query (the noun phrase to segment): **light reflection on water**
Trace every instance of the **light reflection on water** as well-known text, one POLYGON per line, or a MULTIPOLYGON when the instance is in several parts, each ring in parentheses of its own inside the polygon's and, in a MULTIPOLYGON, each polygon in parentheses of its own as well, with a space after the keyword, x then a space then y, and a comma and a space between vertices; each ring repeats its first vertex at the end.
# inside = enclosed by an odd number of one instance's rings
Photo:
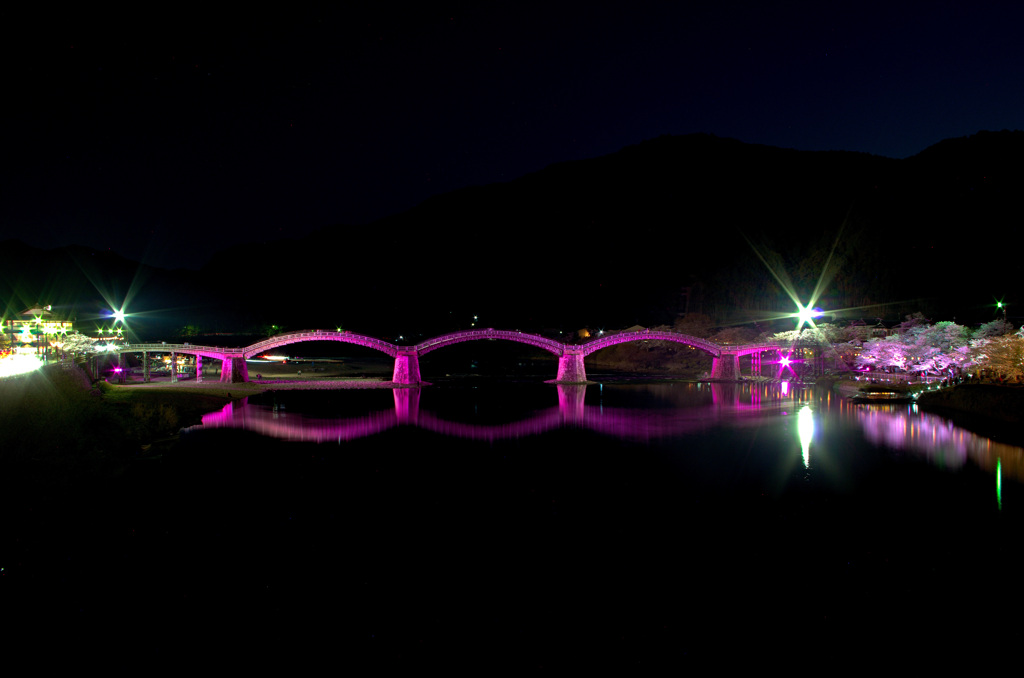
MULTIPOLYGON (((795 433, 805 469, 813 467, 815 455, 830 454, 819 439, 823 425, 858 430, 872 446, 912 452, 945 469, 961 469, 968 461, 993 474, 999 464, 1009 477, 1024 480, 1024 449, 1004 444, 959 427, 944 417, 918 411, 916 404, 858 405, 832 392, 782 385, 751 385, 664 383, 652 384, 556 385, 550 398, 552 406, 535 409, 526 416, 494 422, 438 414, 431 406, 421 407, 422 389, 394 389, 393 406, 357 416, 318 417, 260 402, 237 401, 203 417, 201 425, 190 427, 188 431, 221 428, 242 429, 280 440, 336 444, 377 435, 398 426, 410 426, 446 436, 481 441, 509 440, 540 435, 563 428, 586 429, 609 437, 638 442, 662 440, 707 433, 716 428, 762 426, 779 417, 796 417, 795 433)), ((484 400, 497 391, 472 389, 484 400)), ((442 405, 432 392, 429 397, 436 407, 442 405)))
MULTIPOLYGON (((169 455, 167 489, 144 500, 192 512, 158 534, 183 535, 181 544, 158 542, 156 562, 169 553, 216 553, 241 599, 269 612, 268 629, 285 619, 323 619, 308 608, 338 610, 337 617, 376 652, 381 638, 393 652, 416 651, 431 643, 446 660, 471 647, 487 648, 488 657, 518 657, 534 668, 557 658, 578 666, 579 657, 619 657, 633 669, 659 657, 674 663, 687 653, 717 661, 740 652, 755 659, 775 653, 786 661, 818 650, 830 660, 875 647, 881 637, 906 642, 906 629, 927 630, 921 638, 946 638, 950 629, 990 629, 968 621, 984 617, 993 573, 1018 571, 1024 564, 1024 548, 1018 547, 1021 448, 999 444, 908 405, 858 406, 827 390, 790 386, 620 382, 577 387, 467 382, 436 385, 418 390, 284 392, 238 402, 207 416, 169 455), (191 534, 212 521, 198 545, 191 534), (253 569, 254 552, 271 566, 253 569)), ((1012 586, 1000 592, 1016 605, 1012 586)), ((221 596, 218 579, 209 599, 221 596)))
POLYGON ((809 405, 805 403, 801 408, 798 415, 798 428, 802 451, 802 456, 805 468, 810 468, 810 445, 813 438, 814 430, 814 422, 813 413, 809 405))

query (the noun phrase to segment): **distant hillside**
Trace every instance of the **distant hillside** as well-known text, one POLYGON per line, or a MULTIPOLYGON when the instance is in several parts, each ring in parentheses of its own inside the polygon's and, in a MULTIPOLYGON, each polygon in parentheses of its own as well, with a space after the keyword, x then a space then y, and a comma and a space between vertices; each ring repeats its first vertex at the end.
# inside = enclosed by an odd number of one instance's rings
MULTIPOLYGON (((402 233, 430 232, 437 241, 430 255, 450 263, 447 287, 457 289, 464 272, 510 277, 527 268, 537 276, 527 291, 530 296, 550 295, 554 284, 564 284, 573 294, 579 315, 576 324, 600 322, 603 315, 618 325, 670 322, 684 286, 700 285, 706 313, 723 316, 738 304, 749 308, 779 294, 766 270, 754 261, 741 233, 757 241, 769 238, 772 247, 787 250, 797 260, 818 244, 824 232, 837 230, 850 208, 869 199, 879 177, 892 172, 896 161, 854 153, 809 153, 747 144, 706 135, 662 137, 601 158, 557 165, 509 183, 459 191, 430 200, 415 209, 379 222, 386 230, 402 233), (744 285, 748 296, 736 296, 744 285)), ((498 284, 479 291, 482 298, 502 294, 498 284)))
MULTIPOLYGON (((831 269, 820 304, 827 308, 860 307, 846 317, 893 317, 919 310, 936 317, 982 318, 994 295, 1011 300, 1018 287, 1013 259, 1020 241, 1019 216, 1024 132, 1003 131, 945 140, 904 161, 850 152, 807 152, 753 145, 707 135, 665 136, 599 158, 556 165, 506 183, 464 189, 430 199, 415 208, 364 227, 336 226, 304 238, 268 243, 245 243, 219 252, 201 273, 143 271, 147 290, 197 323, 254 327, 270 323, 292 327, 343 326, 378 333, 430 333, 467 326, 475 314, 483 326, 568 329, 669 323, 687 308, 715 317, 718 323, 746 322, 793 306, 767 263, 806 300, 828 261, 831 269)), ((82 287, 89 275, 71 275, 83 256, 42 261, 12 248, 0 260, 9 281, 19 280, 19 299, 58 293, 67 283, 82 287)), ((105 273, 124 288, 136 274, 122 263, 105 273)))

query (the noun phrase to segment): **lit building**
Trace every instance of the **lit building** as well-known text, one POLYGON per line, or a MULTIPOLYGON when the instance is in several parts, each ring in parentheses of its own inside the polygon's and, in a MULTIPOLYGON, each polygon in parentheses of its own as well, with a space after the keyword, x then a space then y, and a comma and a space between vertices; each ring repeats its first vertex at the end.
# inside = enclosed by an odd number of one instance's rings
POLYGON ((52 346, 59 343, 63 336, 73 331, 73 323, 69 320, 59 319, 54 316, 51 305, 37 305, 23 311, 15 318, 9 318, 4 321, 5 333, 10 341, 11 348, 20 352, 31 352, 42 355, 48 354, 52 346))

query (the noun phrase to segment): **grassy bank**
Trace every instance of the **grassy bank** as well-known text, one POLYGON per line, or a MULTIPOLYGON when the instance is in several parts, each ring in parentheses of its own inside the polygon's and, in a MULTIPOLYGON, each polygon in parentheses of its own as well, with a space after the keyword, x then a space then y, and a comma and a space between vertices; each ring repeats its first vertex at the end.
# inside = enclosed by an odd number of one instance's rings
MULTIPOLYGON (((233 398, 228 388, 221 388, 205 390, 168 388, 137 389, 118 387, 101 382, 97 384, 103 396, 103 403, 121 422, 127 436, 135 444, 141 444, 177 433, 181 427, 199 423, 203 414, 219 409, 233 398)), ((238 393, 234 397, 246 394, 238 393)))
POLYGON ((66 369, 54 366, 20 377, 0 380, 0 466, 8 489, 17 484, 60 486, 89 478, 115 476, 152 441, 175 435, 182 426, 198 421, 202 414, 223 406, 229 399, 218 394, 116 388, 103 383, 91 384, 89 378, 78 368, 66 369))

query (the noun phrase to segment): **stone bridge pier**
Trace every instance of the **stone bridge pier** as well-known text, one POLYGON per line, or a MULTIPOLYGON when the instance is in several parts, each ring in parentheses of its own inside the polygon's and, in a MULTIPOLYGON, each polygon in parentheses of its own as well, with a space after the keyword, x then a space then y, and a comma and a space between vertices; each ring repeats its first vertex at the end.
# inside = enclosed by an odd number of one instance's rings
POLYGON ((737 381, 740 377, 739 358, 738 354, 728 353, 723 351, 720 356, 713 358, 711 374, 711 379, 716 379, 730 381, 737 381))
POLYGON ((554 383, 583 383, 587 381, 584 362, 584 353, 570 349, 565 351, 563 355, 559 357, 557 376, 554 383))
POLYGON ((408 350, 400 349, 395 358, 395 362, 392 381, 397 384, 419 384, 422 382, 418 360, 418 352, 414 350, 408 350))
POLYGON ((240 383, 249 381, 248 376, 247 365, 243 356, 225 356, 222 361, 220 381, 228 383, 240 383))

